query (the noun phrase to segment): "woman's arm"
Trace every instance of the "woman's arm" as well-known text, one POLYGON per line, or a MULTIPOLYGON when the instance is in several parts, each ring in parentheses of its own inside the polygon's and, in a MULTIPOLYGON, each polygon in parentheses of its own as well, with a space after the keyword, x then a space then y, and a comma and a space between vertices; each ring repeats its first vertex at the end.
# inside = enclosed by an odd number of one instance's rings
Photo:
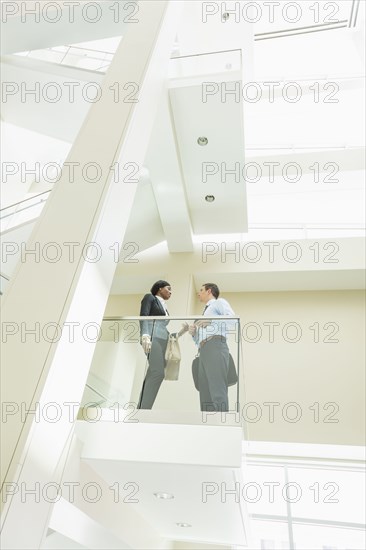
MULTIPOLYGON (((146 294, 141 302, 140 312, 140 316, 147 316, 151 315, 151 310, 152 304, 156 298, 151 294, 146 294)), ((151 337, 152 327, 152 322, 147 320, 140 321, 140 331, 141 337, 147 335, 151 337)))

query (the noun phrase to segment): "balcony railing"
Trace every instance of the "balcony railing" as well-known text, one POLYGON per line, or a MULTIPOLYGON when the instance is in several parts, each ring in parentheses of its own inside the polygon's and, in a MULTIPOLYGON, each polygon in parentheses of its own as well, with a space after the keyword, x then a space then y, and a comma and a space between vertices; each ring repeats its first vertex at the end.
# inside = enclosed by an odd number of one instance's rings
POLYGON ((105 73, 109 67, 115 54, 112 52, 97 50, 89 48, 84 48, 76 46, 66 45, 62 46, 52 47, 38 50, 34 50, 23 52, 17 55, 49 62, 56 64, 79 68, 98 72, 105 73))
POLYGON ((1 209, 0 212, 0 231, 2 232, 16 226, 36 218, 40 215, 44 205, 48 198, 51 190, 46 191, 25 199, 1 209))
MULTIPOLYGON (((183 56, 172 55, 169 70, 169 78, 187 77, 211 74, 220 74, 230 71, 240 71, 242 67, 242 55, 240 49, 236 49, 183 56)), ((106 73, 113 59, 115 52, 98 50, 90 48, 85 48, 77 46, 66 45, 37 50, 27 51, 15 54, 19 56, 50 62, 55 64, 84 69, 102 73, 106 73)))
POLYGON ((242 69, 242 52, 239 48, 234 50, 228 50, 182 56, 176 56, 171 57, 169 69, 169 78, 173 79, 191 77, 198 77, 202 75, 220 75, 221 78, 223 74, 237 70, 238 74, 242 69))
MULTIPOLYGON (((201 411, 199 393, 196 388, 192 374, 192 362, 199 350, 191 335, 187 332, 183 333, 182 326, 186 323, 191 326, 201 319, 211 324, 205 329, 200 328, 196 330, 206 330, 205 337, 219 336, 225 334, 228 347, 234 362, 238 378, 237 383, 228 388, 229 408, 230 414, 235 411, 239 412, 240 402, 244 401, 245 394, 240 341, 240 317, 204 317, 200 316, 182 317, 159 317, 109 317, 104 319, 100 329, 91 367, 81 404, 81 414, 79 418, 89 419, 91 415, 103 415, 103 419, 112 420, 124 418, 124 421, 150 421, 158 415, 162 422, 179 422, 192 420, 206 422, 207 418, 215 416, 214 406, 208 405, 205 412, 201 411), (178 379, 162 381, 151 409, 140 402, 142 392, 151 391, 151 385, 147 391, 148 382, 144 382, 150 364, 157 361, 157 356, 151 351, 149 355, 145 353, 141 344, 141 325, 143 321, 142 329, 150 333, 153 347, 156 339, 164 339, 167 334, 181 334, 178 338, 181 356, 178 379), (87 409, 87 414, 82 413, 87 409)), ((227 423, 223 405, 217 416, 219 422, 227 423)), ((240 422, 238 414, 235 422, 240 422)))

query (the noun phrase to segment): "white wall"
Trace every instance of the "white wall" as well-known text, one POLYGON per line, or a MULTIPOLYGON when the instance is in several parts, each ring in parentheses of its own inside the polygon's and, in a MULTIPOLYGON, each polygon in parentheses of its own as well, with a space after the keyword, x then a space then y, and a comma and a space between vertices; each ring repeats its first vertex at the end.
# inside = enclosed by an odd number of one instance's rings
MULTIPOLYGON (((227 296, 236 311, 241 316, 245 374, 247 401, 259 404, 262 417, 248 425, 250 439, 264 440, 357 445, 364 445, 364 401, 363 397, 364 379, 364 324, 363 303, 364 295, 362 291, 324 291, 318 292, 293 292, 232 294, 227 296), (275 407, 273 423, 269 421, 269 406, 263 406, 264 402, 277 402, 281 405, 275 407), (270 341, 269 326, 263 323, 280 323, 274 327, 273 343, 270 341), (297 411, 294 406, 286 408, 286 403, 297 402, 297 411), (298 417, 299 421, 291 423, 288 419, 298 417), (311 409, 315 403, 319 403, 319 420, 317 416, 318 405, 311 409), (293 327, 287 323, 296 323, 293 327), (292 343, 287 340, 297 340, 292 343)), ((256 418, 256 409, 252 407, 245 412, 252 418, 256 418)))
MULTIPOLYGON (((363 290, 345 291, 269 292, 223 294, 241 319, 242 335, 241 339, 246 396, 245 402, 240 404, 241 415, 246 420, 250 440, 277 441, 353 445, 363 445, 364 423, 363 395, 364 381, 364 355, 363 336, 365 331, 363 309, 363 290), (273 336, 267 323, 272 323, 273 336), (273 420, 269 415, 272 406, 273 420)), ((183 336, 181 346, 183 354, 179 386, 177 382, 163 382, 154 408, 170 410, 184 404, 181 410, 195 410, 199 408, 198 394, 193 388, 189 364, 194 354, 194 347, 187 336, 183 336)), ((105 315, 138 315, 141 296, 137 295, 110 296, 105 315)), ((168 309, 172 315, 179 315, 174 303, 174 292, 168 309)), ((196 303, 190 314, 201 315, 201 304, 196 303)))

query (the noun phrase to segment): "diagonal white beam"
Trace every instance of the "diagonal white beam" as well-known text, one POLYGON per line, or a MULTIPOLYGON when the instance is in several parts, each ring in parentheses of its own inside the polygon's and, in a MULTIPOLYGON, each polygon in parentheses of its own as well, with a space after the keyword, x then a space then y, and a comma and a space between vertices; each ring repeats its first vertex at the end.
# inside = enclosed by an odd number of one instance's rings
MULTIPOLYGON (((65 402, 80 402, 97 339, 88 337, 84 329, 91 322, 100 326, 116 267, 116 251, 113 243, 122 243, 138 180, 125 179, 132 173, 128 163, 142 166, 157 107, 164 85, 172 45, 182 3, 165 1, 151 2, 140 3, 139 23, 132 26, 120 46, 103 84, 101 100, 93 104, 66 161, 76 163, 74 182, 69 179, 70 171, 65 171, 52 193, 27 245, 36 254, 29 255, 19 264, 4 300, 2 318, 3 336, 7 334, 2 365, 2 400, 13 405, 13 411, 23 406, 24 417, 19 414, 9 415, 2 428, 2 480, 33 488, 37 481, 41 486, 59 479, 55 473, 60 470, 60 461, 76 416, 67 414, 65 402), (48 403, 55 403, 63 412, 57 422, 50 422, 48 415, 32 413, 37 403, 41 412, 48 403), (92 161, 99 170, 99 177, 92 183, 83 170, 92 161), (123 89, 132 83, 140 89, 136 102, 128 102, 125 94, 131 94, 131 88, 123 89), (99 259, 91 262, 83 247, 87 243, 92 243, 99 259), (50 242, 58 255, 57 261, 50 261, 50 242), (119 181, 114 181, 116 170, 111 170, 117 161, 120 169, 119 181), (75 243, 72 257, 65 243, 75 243), (54 328, 48 335, 44 328, 52 323, 54 328), (77 329, 71 338, 68 327, 72 326, 77 329), (120 90, 119 102, 111 89, 120 90), (9 337, 10 326, 15 330, 9 337), (36 330, 32 334, 24 330, 36 330)), ((2 543, 7 548, 38 548, 47 526, 51 504, 43 499, 38 503, 32 498, 23 505, 21 492, 6 500, 3 518, 2 543), (20 513, 22 517, 22 530, 18 529, 20 513)))
POLYGON ((193 250, 192 231, 180 162, 176 144, 176 137, 172 125, 172 118, 170 112, 170 103, 167 90, 165 89, 159 108, 146 161, 150 176, 161 220, 168 246, 169 252, 189 252, 193 250))

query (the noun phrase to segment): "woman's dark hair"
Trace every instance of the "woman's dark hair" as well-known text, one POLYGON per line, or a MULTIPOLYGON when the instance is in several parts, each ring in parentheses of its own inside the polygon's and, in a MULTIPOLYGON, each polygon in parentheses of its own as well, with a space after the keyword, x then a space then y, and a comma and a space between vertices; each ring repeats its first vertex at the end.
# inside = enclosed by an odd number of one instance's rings
POLYGON ((154 283, 151 289, 151 294, 156 295, 160 288, 162 288, 166 286, 170 286, 170 283, 164 280, 158 280, 158 281, 154 283))

